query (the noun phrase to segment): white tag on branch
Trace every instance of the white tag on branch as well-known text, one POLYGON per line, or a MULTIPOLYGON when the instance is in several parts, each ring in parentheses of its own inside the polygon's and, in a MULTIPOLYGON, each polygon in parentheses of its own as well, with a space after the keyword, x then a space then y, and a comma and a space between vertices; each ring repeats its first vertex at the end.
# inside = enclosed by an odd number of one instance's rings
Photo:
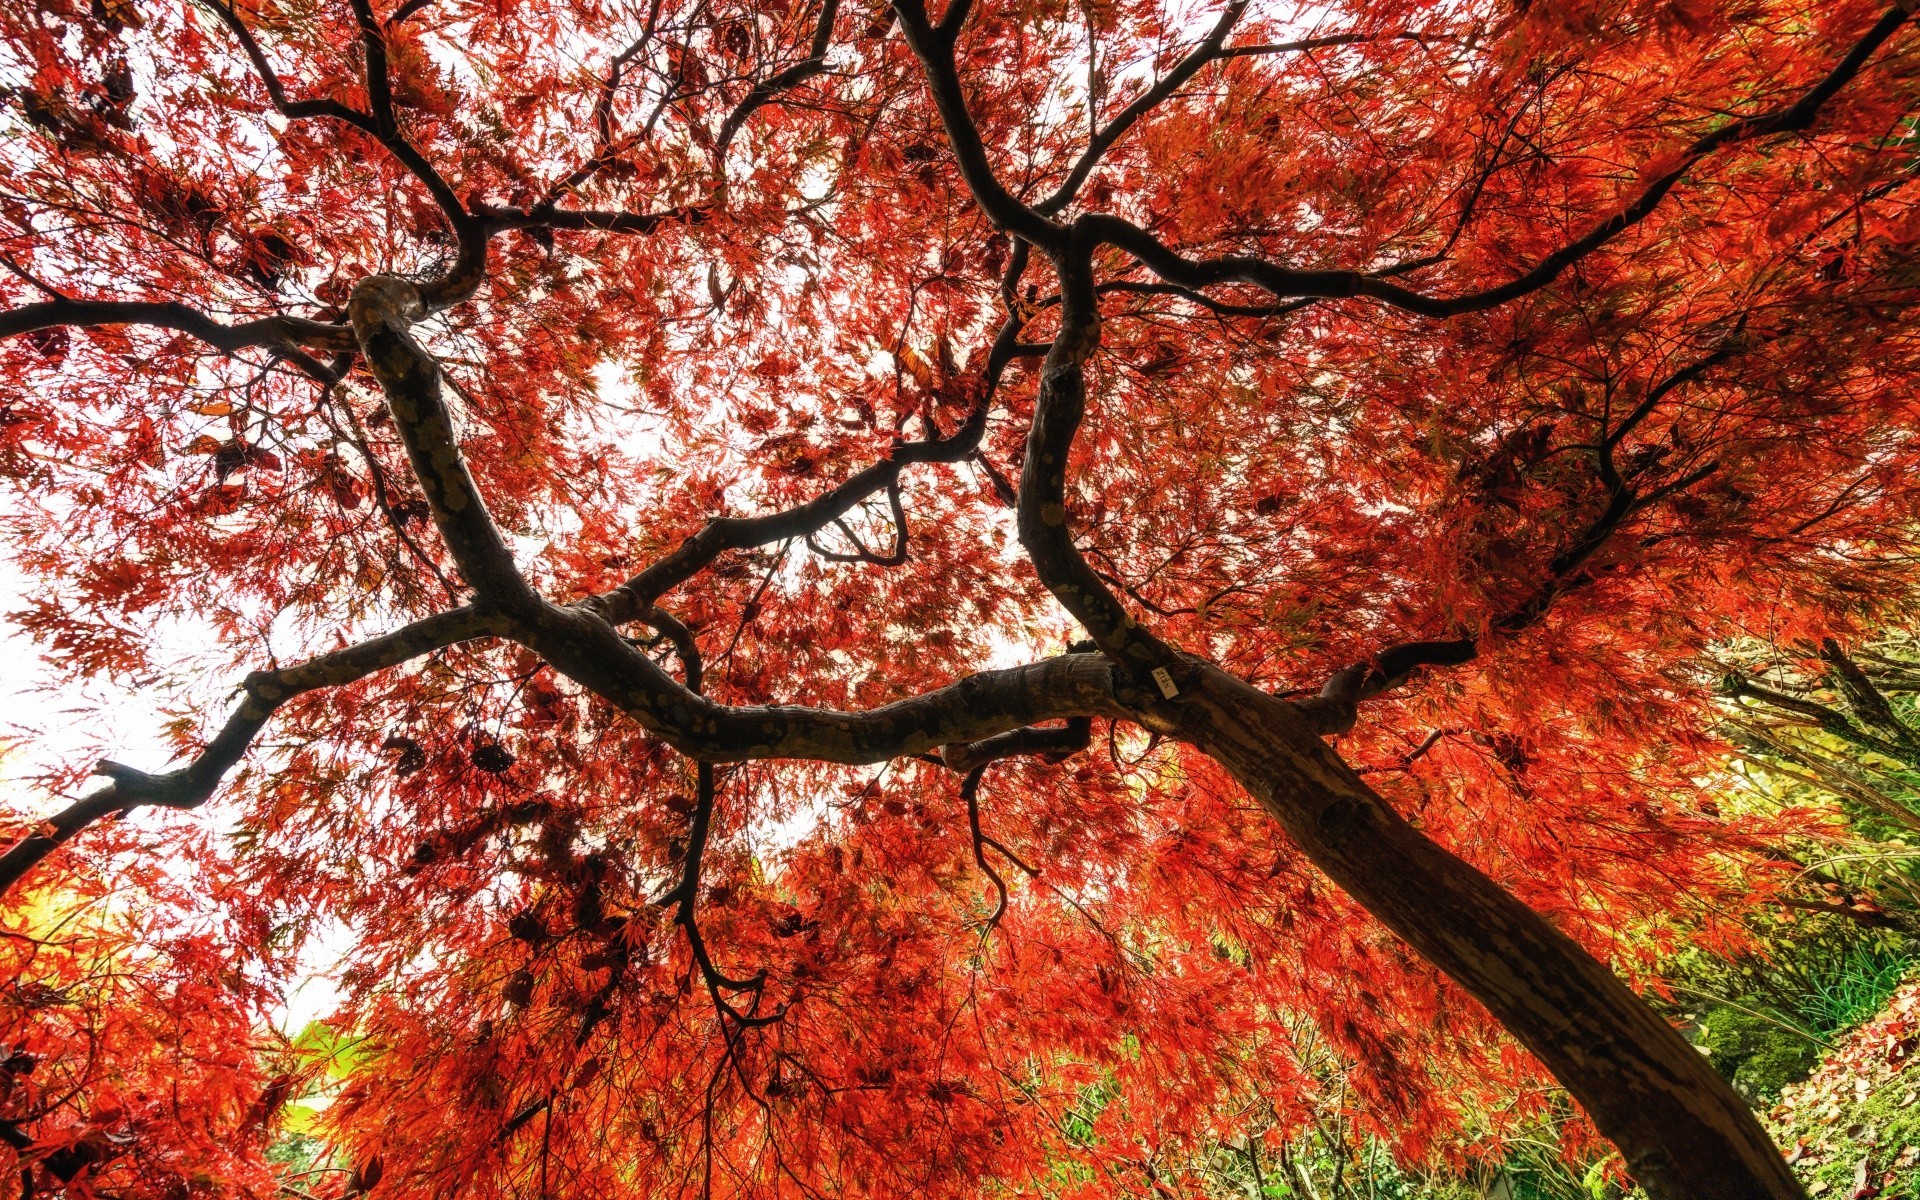
POLYGON ((1156 683, 1164 698, 1169 699, 1175 698, 1179 693, 1170 672, 1165 667, 1156 667, 1151 673, 1153 679, 1156 683))

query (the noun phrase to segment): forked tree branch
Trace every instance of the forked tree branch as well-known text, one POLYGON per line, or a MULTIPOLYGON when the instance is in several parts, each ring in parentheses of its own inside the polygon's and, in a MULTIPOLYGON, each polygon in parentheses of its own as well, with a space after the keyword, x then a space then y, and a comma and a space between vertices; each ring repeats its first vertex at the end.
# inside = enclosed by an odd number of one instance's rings
POLYGON ((858 562, 888 567, 902 566, 907 562, 909 532, 898 479, 885 488, 895 535, 893 548, 884 554, 870 550, 843 518, 836 517, 832 522, 855 547, 854 553, 847 553, 828 549, 817 543, 815 533, 811 532, 805 536, 805 542, 810 551, 827 561, 858 562))
MULTIPOLYGON (((1642 493, 1618 469, 1614 457, 1624 438, 1653 414, 1661 402, 1681 388, 1699 382, 1711 368, 1731 360, 1754 345, 1735 336, 1723 340, 1713 351, 1674 371, 1647 389, 1640 403, 1590 446, 1606 501, 1598 515, 1545 564, 1544 579, 1526 599, 1487 622, 1486 633, 1499 638, 1510 637, 1537 624, 1561 596, 1584 581, 1582 570, 1634 515, 1704 479, 1718 467, 1712 462, 1642 493)), ((1399 687, 1424 668, 1460 665, 1477 659, 1483 638, 1471 632, 1447 639, 1410 641, 1387 648, 1366 662, 1349 665, 1330 677, 1317 695, 1298 702, 1324 733, 1344 733, 1357 722, 1359 704, 1399 687)))
MULTIPOLYGON (((1018 339, 1026 321, 1017 305, 1009 305, 1011 312, 990 347, 975 400, 961 426, 949 434, 934 433, 921 441, 896 443, 887 455, 811 501, 780 512, 753 517, 716 517, 670 552, 612 590, 585 603, 615 626, 637 619, 660 598, 701 571, 725 553, 792 539, 806 538, 842 518, 858 504, 885 489, 897 489, 903 470, 909 465, 961 462, 975 455, 985 431, 992 404, 1007 365, 1029 350, 1018 339)), ((1024 243, 1016 248, 1007 270, 1007 278, 1017 281, 1027 259, 1024 243)))
POLYGON ((995 226, 1052 255, 1064 248, 1065 230, 1009 193, 996 177, 977 125, 970 115, 954 58, 954 42, 970 7, 962 0, 952 0, 939 26, 931 23, 923 0, 894 0, 893 6, 908 45, 921 64, 961 174, 980 209, 995 226))
POLYGON ((1248 0, 1230 0, 1208 35, 1177 64, 1096 133, 1056 190, 1034 206, 1035 213, 1049 217, 1056 215, 1068 204, 1115 143, 1138 122, 1171 97, 1209 63, 1223 57, 1222 46, 1246 10, 1248 0))
POLYGON ((237 10, 223 0, 199 0, 235 35, 276 110, 289 120, 327 118, 346 124, 376 140, 426 189, 447 222, 459 248, 458 259, 448 273, 423 289, 423 298, 430 308, 445 308, 468 297, 485 277, 487 235, 436 167, 400 130, 393 109, 384 33, 374 17, 368 0, 350 0, 361 35, 364 64, 363 78, 372 112, 367 114, 331 98, 291 101, 281 80, 237 10))

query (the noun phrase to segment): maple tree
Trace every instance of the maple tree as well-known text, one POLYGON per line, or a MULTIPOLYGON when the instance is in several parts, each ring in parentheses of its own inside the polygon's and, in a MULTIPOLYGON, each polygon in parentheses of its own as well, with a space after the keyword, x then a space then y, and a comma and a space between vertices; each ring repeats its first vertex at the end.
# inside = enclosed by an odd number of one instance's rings
POLYGON ((12 932, 0 1127, 27 1194, 268 1192, 274 1115, 313 1073, 287 1048, 236 1056, 320 929, 351 930, 335 1024, 367 1047, 324 1116, 344 1169, 301 1177, 303 1194, 977 1194, 985 1180, 1053 1195, 1180 1194, 1193 1148, 1298 1126, 1318 1086, 1300 1024, 1349 1061, 1354 1119, 1410 1157, 1441 1151, 1468 1111, 1539 1117, 1558 1079, 1652 1197, 1802 1194, 1745 1104, 1614 972, 1647 968, 1648 940, 1728 937, 1741 906, 1772 894, 1763 825, 1719 816, 1699 790, 1721 750, 1698 730, 1715 697, 1685 666, 1729 635, 1847 639, 1914 582, 1916 53, 1904 5, 1754 0, 1169 5, 755 0, 43 0, 0 10, 10 138, 0 154, 0 450, 14 558, 40 585, 23 620, 63 670, 165 693, 181 767, 77 764, 51 786, 76 794, 89 767, 110 781, 47 818, 21 813, 0 868, 12 932), (164 813, 216 801, 224 834, 164 813))

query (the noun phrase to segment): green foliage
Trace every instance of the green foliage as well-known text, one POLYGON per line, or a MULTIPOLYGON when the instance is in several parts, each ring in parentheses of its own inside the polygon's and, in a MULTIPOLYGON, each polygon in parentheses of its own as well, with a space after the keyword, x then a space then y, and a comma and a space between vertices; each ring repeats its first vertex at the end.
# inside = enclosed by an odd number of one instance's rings
POLYGON ((1776 1099, 1784 1086, 1805 1076, 1818 1061, 1821 1044, 1807 1033, 1783 1022, 1781 1018, 1723 1005, 1708 1012, 1698 1024, 1697 1039, 1715 1067, 1751 1101, 1761 1105, 1776 1099))
POLYGON ((1083 1088, 1075 1105, 1064 1115, 1063 1122, 1065 1135, 1074 1145, 1089 1146, 1095 1142, 1095 1123, 1100 1115, 1119 1093, 1118 1085, 1109 1077, 1083 1088))
POLYGON ((1898 988, 1920 957, 1910 945, 1889 946, 1883 943, 1866 943, 1855 946, 1832 975, 1813 980, 1813 987, 1800 1003, 1799 1011, 1816 1030, 1828 1035, 1853 1027, 1875 1015, 1898 988))
POLYGON ((1805 1076, 1835 1037, 1875 1015, 1920 959, 1920 946, 1903 934, 1888 930, 1867 930, 1841 918, 1818 916, 1761 927, 1762 950, 1740 959, 1725 959, 1695 951, 1678 956, 1669 967, 1669 979, 1680 1002, 1672 1015, 1693 1023, 1695 1039, 1720 1071, 1756 1103, 1770 1103, 1784 1085, 1805 1076))
POLYGON ((329 1158, 324 1143, 315 1138, 297 1133, 285 1132, 276 1136, 268 1146, 267 1160, 280 1169, 283 1178, 302 1177, 328 1165, 329 1158))

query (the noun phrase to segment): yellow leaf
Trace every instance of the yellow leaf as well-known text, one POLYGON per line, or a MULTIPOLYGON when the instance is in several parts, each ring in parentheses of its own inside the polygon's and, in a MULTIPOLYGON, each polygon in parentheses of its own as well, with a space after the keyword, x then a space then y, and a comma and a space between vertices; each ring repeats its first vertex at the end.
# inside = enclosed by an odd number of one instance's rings
POLYGON ((911 347, 905 347, 899 356, 902 363, 922 389, 932 390, 936 388, 937 381, 932 365, 923 354, 911 347))

